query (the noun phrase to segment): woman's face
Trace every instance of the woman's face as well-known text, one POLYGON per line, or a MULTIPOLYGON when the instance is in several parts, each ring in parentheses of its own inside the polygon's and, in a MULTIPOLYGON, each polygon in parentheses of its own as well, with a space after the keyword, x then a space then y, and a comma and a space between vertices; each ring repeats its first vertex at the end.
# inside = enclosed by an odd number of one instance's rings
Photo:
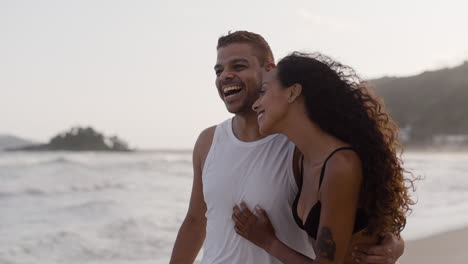
POLYGON ((288 101, 289 99, 289 89, 283 87, 277 77, 277 68, 264 73, 261 87, 259 90, 259 97, 253 105, 253 109, 257 114, 257 119, 259 126, 260 134, 267 135, 281 132, 283 127, 284 122, 283 122, 287 114, 289 105, 288 101))

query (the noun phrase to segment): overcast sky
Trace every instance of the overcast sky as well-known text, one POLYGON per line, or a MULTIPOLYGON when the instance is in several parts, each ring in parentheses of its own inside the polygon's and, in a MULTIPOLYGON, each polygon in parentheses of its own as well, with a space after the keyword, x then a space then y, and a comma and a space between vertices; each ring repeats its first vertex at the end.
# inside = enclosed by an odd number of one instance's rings
POLYGON ((414 75, 423 71, 458 65, 468 58, 468 5, 466 1, 399 0, 389 1, 362 0, 358 1, 251 1, 140 1, 94 0, 88 1, 0 0, 0 134, 6 133, 40 141, 47 141, 50 137, 75 125, 89 125, 106 134, 117 134, 136 148, 191 148, 201 130, 230 117, 217 95, 214 84, 214 69, 217 38, 231 30, 247 30, 259 33, 267 39, 277 59, 294 50, 309 51, 320 51, 353 67, 365 78, 414 75))

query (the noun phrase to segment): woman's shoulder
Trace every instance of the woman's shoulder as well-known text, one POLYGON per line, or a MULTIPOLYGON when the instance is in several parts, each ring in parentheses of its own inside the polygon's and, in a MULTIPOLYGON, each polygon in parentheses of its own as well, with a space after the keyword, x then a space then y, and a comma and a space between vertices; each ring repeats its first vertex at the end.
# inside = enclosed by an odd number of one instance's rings
POLYGON ((323 173, 324 181, 331 181, 338 180, 341 184, 348 180, 351 181, 361 181, 362 177, 362 165, 361 160, 357 152, 353 149, 349 147, 344 147, 346 148, 341 148, 334 151, 333 155, 330 155, 326 162, 325 166, 323 173))

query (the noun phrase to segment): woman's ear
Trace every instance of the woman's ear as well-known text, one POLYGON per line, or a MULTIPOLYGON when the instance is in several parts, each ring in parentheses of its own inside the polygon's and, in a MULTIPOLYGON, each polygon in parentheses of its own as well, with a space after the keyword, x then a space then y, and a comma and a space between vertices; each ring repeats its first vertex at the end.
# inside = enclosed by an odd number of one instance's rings
POLYGON ((294 84, 289 88, 290 92, 289 96, 288 103, 292 103, 301 95, 302 91, 302 85, 297 83, 295 84, 294 84))

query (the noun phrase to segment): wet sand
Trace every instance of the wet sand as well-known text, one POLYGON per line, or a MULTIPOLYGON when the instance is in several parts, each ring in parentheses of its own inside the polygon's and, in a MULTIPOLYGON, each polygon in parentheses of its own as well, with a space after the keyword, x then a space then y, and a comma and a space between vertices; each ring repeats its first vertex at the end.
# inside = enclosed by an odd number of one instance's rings
POLYGON ((405 252, 400 259, 400 264, 457 264, 464 264, 468 263, 468 227, 465 228, 436 235, 430 237, 418 240, 405 242, 405 252))

